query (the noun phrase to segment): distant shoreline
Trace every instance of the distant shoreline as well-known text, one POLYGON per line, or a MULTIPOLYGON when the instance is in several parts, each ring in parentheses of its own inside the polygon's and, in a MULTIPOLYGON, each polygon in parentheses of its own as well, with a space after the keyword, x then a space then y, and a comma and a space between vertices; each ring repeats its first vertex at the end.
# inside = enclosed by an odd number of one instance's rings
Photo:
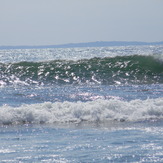
POLYGON ((58 45, 46 45, 30 46, 26 45, 22 46, 24 45, 18 46, 0 46, 0 49, 35 49, 52 48, 72 48, 89 47, 101 47, 118 46, 130 46, 135 45, 135 46, 152 45, 163 45, 163 41, 161 42, 146 42, 130 41, 98 41, 96 42, 77 43, 62 44, 58 45))

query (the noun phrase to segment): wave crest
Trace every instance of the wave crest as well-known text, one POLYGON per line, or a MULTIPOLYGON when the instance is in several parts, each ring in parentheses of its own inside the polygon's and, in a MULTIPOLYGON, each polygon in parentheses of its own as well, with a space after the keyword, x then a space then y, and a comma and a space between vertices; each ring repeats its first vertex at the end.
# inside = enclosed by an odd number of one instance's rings
POLYGON ((128 101, 130 102, 115 99, 109 100, 99 100, 88 102, 57 102, 55 103, 47 102, 39 104, 23 105, 19 107, 3 106, 0 109, 0 124, 19 124, 28 123, 39 124, 44 123, 48 124, 57 123, 79 123, 85 121, 89 122, 93 122, 118 121, 141 121, 153 119, 163 119, 163 98, 159 98, 157 99, 138 100, 128 101))

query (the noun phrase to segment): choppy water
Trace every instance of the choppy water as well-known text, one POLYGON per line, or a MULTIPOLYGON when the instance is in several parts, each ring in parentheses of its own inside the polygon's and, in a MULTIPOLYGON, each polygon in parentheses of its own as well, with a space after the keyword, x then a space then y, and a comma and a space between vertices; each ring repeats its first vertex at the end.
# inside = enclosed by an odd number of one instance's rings
POLYGON ((163 128, 163 46, 127 46, 125 47, 83 48, 57 49, 22 49, 0 50, 0 150, 0 158, 1 162, 163 162, 163 156, 162 142, 163 128))

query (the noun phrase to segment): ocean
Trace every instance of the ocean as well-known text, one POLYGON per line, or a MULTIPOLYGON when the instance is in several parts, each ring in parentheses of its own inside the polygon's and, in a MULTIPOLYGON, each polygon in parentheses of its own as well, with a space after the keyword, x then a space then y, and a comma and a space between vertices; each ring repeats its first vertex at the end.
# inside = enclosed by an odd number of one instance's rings
POLYGON ((69 48, 21 49, 1 49, 0 52, 0 162, 5 163, 11 162, 15 163, 32 162, 84 163, 95 162, 109 162, 113 163, 124 162, 140 163, 159 162, 163 162, 163 45, 147 46, 123 46, 103 47, 69 48))

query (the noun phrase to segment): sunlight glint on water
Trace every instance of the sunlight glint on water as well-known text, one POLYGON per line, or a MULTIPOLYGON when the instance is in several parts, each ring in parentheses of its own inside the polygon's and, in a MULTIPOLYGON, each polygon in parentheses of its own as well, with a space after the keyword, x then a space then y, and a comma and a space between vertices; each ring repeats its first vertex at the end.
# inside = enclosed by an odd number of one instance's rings
POLYGON ((163 76, 163 46, 128 46, 124 47, 79 48, 51 49, 22 49, 0 50, 0 152, 0 162, 78 162, 159 162, 163 162, 163 76))

